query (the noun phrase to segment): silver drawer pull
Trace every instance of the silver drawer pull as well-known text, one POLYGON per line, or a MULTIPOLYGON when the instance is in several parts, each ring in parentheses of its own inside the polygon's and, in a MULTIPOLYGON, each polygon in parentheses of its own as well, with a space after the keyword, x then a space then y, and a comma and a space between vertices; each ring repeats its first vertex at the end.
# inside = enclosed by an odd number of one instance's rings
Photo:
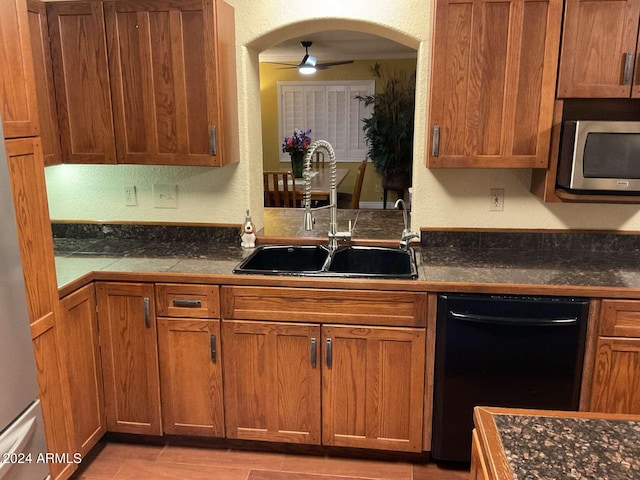
POLYGON ((174 307, 195 308, 199 308, 203 305, 202 304, 201 300, 176 299, 175 298, 172 302, 174 307))
POLYGON ((332 341, 329 337, 326 340, 326 366, 329 368, 333 367, 332 366, 332 341))

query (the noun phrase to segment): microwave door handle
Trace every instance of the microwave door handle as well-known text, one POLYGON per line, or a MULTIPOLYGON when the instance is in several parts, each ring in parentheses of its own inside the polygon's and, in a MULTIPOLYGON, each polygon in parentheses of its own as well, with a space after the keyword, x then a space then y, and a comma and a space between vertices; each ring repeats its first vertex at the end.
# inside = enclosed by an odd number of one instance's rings
POLYGON ((623 84, 626 85, 630 84, 633 70, 634 56, 633 52, 627 52, 625 55, 625 62, 623 80, 623 84))

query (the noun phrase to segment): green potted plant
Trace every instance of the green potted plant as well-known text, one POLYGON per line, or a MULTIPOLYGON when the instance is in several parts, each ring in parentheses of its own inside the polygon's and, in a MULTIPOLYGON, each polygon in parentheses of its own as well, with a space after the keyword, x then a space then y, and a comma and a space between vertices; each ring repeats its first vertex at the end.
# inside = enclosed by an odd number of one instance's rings
POLYGON ((411 185, 411 179, 413 152, 414 119, 415 101, 415 73, 411 75, 401 71, 396 71, 389 75, 385 75, 381 70, 380 65, 377 63, 370 67, 372 75, 381 81, 383 86, 382 90, 372 95, 360 96, 355 97, 367 106, 373 105, 373 112, 370 117, 363 119, 363 129, 367 141, 368 149, 367 154, 377 172, 382 178, 382 185, 385 189, 403 191, 411 185))

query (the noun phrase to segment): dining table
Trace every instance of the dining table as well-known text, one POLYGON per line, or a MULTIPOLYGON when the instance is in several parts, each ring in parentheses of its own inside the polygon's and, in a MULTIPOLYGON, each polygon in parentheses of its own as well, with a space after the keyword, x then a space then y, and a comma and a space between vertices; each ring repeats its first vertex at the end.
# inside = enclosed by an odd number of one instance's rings
MULTIPOLYGON (((329 202, 331 170, 329 166, 321 166, 311 168, 311 179, 310 183, 311 189, 311 200, 315 202, 329 202)), ((340 185, 348 175, 351 170, 347 168, 336 168, 336 188, 340 185)), ((295 178, 296 191, 304 195, 305 184, 303 178, 295 178)), ((280 170, 286 171, 291 169, 284 168, 280 170)))

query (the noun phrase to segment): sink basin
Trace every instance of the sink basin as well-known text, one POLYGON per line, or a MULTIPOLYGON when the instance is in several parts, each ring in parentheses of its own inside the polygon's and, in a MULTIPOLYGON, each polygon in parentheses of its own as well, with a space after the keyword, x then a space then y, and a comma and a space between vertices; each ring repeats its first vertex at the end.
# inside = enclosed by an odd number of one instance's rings
POLYGON ((317 273, 322 272, 329 259, 329 251, 327 247, 315 245, 310 246, 300 245, 281 246, 277 245, 267 245, 259 247, 233 270, 233 273, 252 273, 282 275, 297 275, 317 273))
POLYGON ((327 270, 329 272, 346 276, 393 278, 417 278, 418 275, 414 249, 404 250, 399 248, 356 246, 340 247, 334 252, 327 270))
POLYGON ((233 270, 233 273, 254 274, 312 276, 351 277, 393 279, 414 279, 418 277, 414 249, 405 250, 398 248, 383 247, 351 246, 341 247, 332 252, 325 246, 285 245, 266 245, 259 247, 233 270))

